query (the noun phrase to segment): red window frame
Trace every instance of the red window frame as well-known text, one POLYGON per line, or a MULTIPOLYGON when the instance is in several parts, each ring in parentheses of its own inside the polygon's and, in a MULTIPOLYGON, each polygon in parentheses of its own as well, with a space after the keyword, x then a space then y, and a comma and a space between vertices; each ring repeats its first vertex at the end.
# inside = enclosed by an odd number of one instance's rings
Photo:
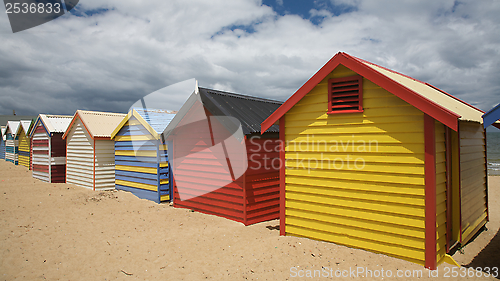
POLYGON ((360 75, 356 75, 352 76, 339 78, 333 78, 328 80, 328 114, 353 113, 358 113, 364 111, 363 106, 363 77, 360 75), (339 89, 336 91, 332 90, 336 84, 339 89), (354 97, 353 91, 357 91, 357 97, 354 97), (336 94, 339 95, 333 98, 332 94, 336 94), (344 96, 346 100, 339 99, 344 96), (337 101, 336 105, 332 104, 337 101), (357 107, 357 109, 353 109, 353 107, 357 107), (347 109, 342 109, 343 106, 347 109), (343 92, 346 94, 341 94, 343 92), (354 105, 351 103, 356 103, 354 105))

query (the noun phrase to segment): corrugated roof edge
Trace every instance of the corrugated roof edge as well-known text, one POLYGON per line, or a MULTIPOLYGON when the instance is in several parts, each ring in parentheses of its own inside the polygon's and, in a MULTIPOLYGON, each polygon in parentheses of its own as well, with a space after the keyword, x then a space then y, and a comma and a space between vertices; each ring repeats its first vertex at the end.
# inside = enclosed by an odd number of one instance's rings
MULTIPOLYGON (((72 127, 76 119, 76 117, 81 115, 80 113, 96 115, 100 115, 117 116, 125 117, 128 115, 124 113, 100 112, 100 111, 78 110, 77 110, 73 116, 71 121, 69 125, 68 124, 68 129, 72 127)), ((84 118, 83 120, 80 116, 79 118, 81 119, 82 123, 87 131, 91 136, 94 139, 95 136, 90 131, 85 123, 84 118)), ((69 130, 66 130, 66 131, 63 136, 62 139, 66 139, 69 130)))
MULTIPOLYGON (((224 115, 229 116, 233 116, 233 115, 224 104, 218 103, 214 100, 212 95, 216 95, 221 96, 224 98, 228 97, 232 98, 236 98, 247 101, 255 102, 259 102, 280 106, 285 102, 275 100, 233 93, 222 91, 204 88, 199 88, 200 90, 199 94, 204 96, 208 98, 208 100, 205 100, 204 103, 210 102, 224 115)), ((243 126, 244 122, 240 120, 244 134, 257 133, 261 132, 259 124, 259 130, 257 130, 251 126, 243 126)), ((280 126, 274 125, 266 130, 266 132, 278 132, 280 126)), ((210 111, 210 106, 207 104, 203 105, 210 111)), ((214 114, 217 112, 211 112, 214 114)), ((230 128, 227 129, 231 130, 230 128)))
POLYGON ((208 92, 211 92, 215 94, 222 94, 248 100, 253 100, 258 101, 271 103, 278 104, 283 104, 283 102, 281 101, 270 99, 252 96, 250 96, 234 93, 218 90, 211 89, 200 87, 198 88, 201 89, 202 89, 208 92))
MULTIPOLYGON (((159 139, 160 135, 160 133, 156 132, 149 122, 142 117, 139 113, 136 108, 132 108, 123 119, 116 127, 111 134, 110 139, 114 139, 124 125, 129 121, 131 117, 135 117, 146 129, 155 139, 159 139)), ((157 113, 161 113, 157 111, 147 111, 152 113, 154 112, 157 113)))
POLYGON ((462 103, 479 111, 484 113, 484 111, 471 105, 460 99, 452 95, 437 87, 426 82, 424 82, 409 76, 380 65, 364 60, 363 59, 352 56, 346 53, 343 53, 343 54, 351 57, 352 58, 364 63, 373 65, 386 70, 393 73, 400 75, 413 80, 420 83, 433 88, 434 89, 462 103))
MULTIPOLYGON (((30 127, 30 133, 29 131, 30 138, 31 138, 34 132, 36 125, 40 119, 45 129, 48 134, 53 133, 54 133, 54 128, 47 128, 48 125, 52 126, 52 124, 45 124, 45 122, 50 122, 50 119, 70 119, 70 120, 74 117, 71 115, 61 115, 47 114, 41 113, 36 117, 34 121, 30 127), (47 118, 47 120, 43 119, 47 118)), ((64 133, 64 131, 57 131, 57 133, 64 133)))

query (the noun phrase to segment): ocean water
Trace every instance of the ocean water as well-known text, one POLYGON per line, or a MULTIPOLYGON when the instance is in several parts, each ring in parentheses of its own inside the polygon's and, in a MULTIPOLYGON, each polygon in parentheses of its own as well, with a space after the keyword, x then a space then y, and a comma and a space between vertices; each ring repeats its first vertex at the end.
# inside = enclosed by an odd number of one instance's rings
POLYGON ((487 132, 486 139, 487 137, 487 147, 488 169, 488 173, 489 175, 493 175, 500 176, 500 132, 487 132))

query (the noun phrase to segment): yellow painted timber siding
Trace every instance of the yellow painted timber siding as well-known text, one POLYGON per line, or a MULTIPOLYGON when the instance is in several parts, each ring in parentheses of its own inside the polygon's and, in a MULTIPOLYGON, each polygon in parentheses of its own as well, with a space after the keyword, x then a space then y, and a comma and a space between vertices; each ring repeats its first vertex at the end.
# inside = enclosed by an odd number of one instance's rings
POLYGON ((30 166, 30 156, 29 158, 30 150, 30 140, 26 135, 23 129, 20 129, 21 133, 19 135, 19 158, 18 156, 19 165, 21 165, 29 168, 30 166))
POLYGON ((143 135, 141 136, 115 136, 114 140, 117 141, 139 141, 152 140, 156 140, 156 138, 150 135, 143 135))
POLYGON ((145 157, 155 157, 157 156, 157 152, 155 151, 150 151, 136 150, 132 150, 128 151, 122 150, 124 151, 115 151, 116 155, 123 156, 145 157))
POLYGON ((460 242, 461 231, 460 230, 461 219, 460 210, 461 199, 460 198, 460 173, 459 150, 459 145, 458 132, 450 130, 451 138, 451 168, 452 172, 451 185, 451 210, 452 214, 451 223, 451 240, 454 242, 460 242))
POLYGON ((460 164, 461 186, 461 209, 462 231, 462 246, 477 232, 477 230, 486 223, 487 215, 487 205, 486 182, 487 173, 485 163, 485 141, 484 130, 481 123, 460 121, 460 164))
POLYGON ((424 265, 425 261, 425 198, 423 113, 370 81, 363 79, 363 113, 327 114, 328 91, 327 86, 328 79, 355 75, 357 74, 340 65, 290 110, 285 114, 286 206, 286 234, 323 240, 397 257, 424 265))
POLYGON ((435 120, 435 132, 436 154, 436 238, 437 264, 442 263, 446 253, 447 237, 446 238, 447 222, 447 203, 446 174, 446 154, 445 131, 445 126, 441 123, 435 120))
POLYGON ((115 168, 117 170, 125 171, 138 172, 144 173, 157 174, 157 168, 140 167, 132 166, 116 165, 115 168))
POLYGON ((157 186, 148 184, 139 183, 128 181, 120 180, 116 180, 116 184, 121 185, 133 187, 141 189, 143 189, 157 192, 157 186))

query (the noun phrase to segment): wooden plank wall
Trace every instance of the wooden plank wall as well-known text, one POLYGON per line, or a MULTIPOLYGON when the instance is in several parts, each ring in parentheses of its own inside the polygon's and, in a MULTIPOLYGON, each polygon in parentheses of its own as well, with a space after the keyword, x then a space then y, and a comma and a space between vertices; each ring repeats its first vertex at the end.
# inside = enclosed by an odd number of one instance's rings
POLYGON ((116 171, 115 188, 128 191, 134 193, 136 196, 158 202, 170 201, 170 195, 168 165, 166 153, 166 146, 160 144, 135 117, 131 117, 118 133, 115 138, 115 165, 116 171), (159 157, 158 153, 162 153, 163 157, 159 157), (160 187, 160 195, 158 192, 158 187, 160 187))
POLYGON ((286 234, 323 240, 397 257, 423 265, 425 261, 425 194, 423 113, 414 107, 368 80, 363 78, 364 113, 327 115, 328 79, 357 75, 352 71, 340 65, 285 115, 286 139, 286 234))
POLYGON ((0 136, 0 159, 5 159, 5 141, 4 136, 0 136))
POLYGON ((100 190, 115 189, 115 160, 114 145, 114 141, 110 140, 95 140, 95 190, 100 190))
MULTIPOLYGON (((243 176, 233 181, 227 167, 227 160, 220 157, 219 153, 215 154, 212 147, 213 143, 212 137, 204 109, 201 104, 195 104, 186 115, 178 127, 190 126, 176 132, 174 144, 174 158, 179 159, 174 162, 175 178, 174 185, 174 206, 192 209, 200 212, 217 215, 237 221, 244 222, 243 176), (191 198, 186 200, 180 198, 191 198)), ((218 132, 225 129, 219 124, 212 127, 212 132, 218 132)), ((220 142, 220 136, 216 133, 214 137, 215 143, 220 142)))
POLYGON ((32 173, 33 177, 46 182, 50 182, 50 175, 49 171, 50 163, 50 148, 49 143, 50 139, 42 124, 38 123, 32 138, 31 140, 32 144, 32 167, 33 171, 32 173))
POLYGON ((447 197, 446 157, 445 126, 441 123, 435 120, 436 164, 436 238, 437 264, 440 264, 445 256, 446 252, 447 238, 446 234, 447 228, 447 203, 446 199, 447 197))
POLYGON ((280 142, 277 135, 275 138, 268 138, 264 137, 254 138, 247 138, 246 143, 248 162, 248 168, 245 174, 245 199, 246 203, 244 224, 248 225, 260 222, 279 218, 279 169, 280 165, 279 158, 279 146, 280 142))
POLYGON ((66 177, 66 140, 62 139, 63 133, 53 133, 50 139, 51 143, 51 153, 50 151, 51 159, 50 167, 51 171, 51 182, 56 183, 65 183, 66 177))
POLYGON ((68 128, 70 131, 66 137, 67 149, 66 178, 66 182, 92 189, 94 188, 94 180, 93 176, 94 172, 94 141, 84 127, 84 126, 80 119, 77 119, 71 128, 68 128))
POLYGON ((485 131, 480 123, 460 121, 460 149, 461 203, 462 237, 461 243, 464 244, 487 222, 487 200, 486 181, 487 173, 486 169, 485 138, 485 131))
POLYGON ((12 163, 16 165, 18 165, 19 148, 18 147, 19 142, 18 139, 19 136, 13 136, 15 135, 9 132, 6 137, 6 143, 5 160, 12 163))
POLYGON ((30 140, 21 127, 20 131, 21 131, 19 135, 19 164, 28 168, 30 167, 30 140))

